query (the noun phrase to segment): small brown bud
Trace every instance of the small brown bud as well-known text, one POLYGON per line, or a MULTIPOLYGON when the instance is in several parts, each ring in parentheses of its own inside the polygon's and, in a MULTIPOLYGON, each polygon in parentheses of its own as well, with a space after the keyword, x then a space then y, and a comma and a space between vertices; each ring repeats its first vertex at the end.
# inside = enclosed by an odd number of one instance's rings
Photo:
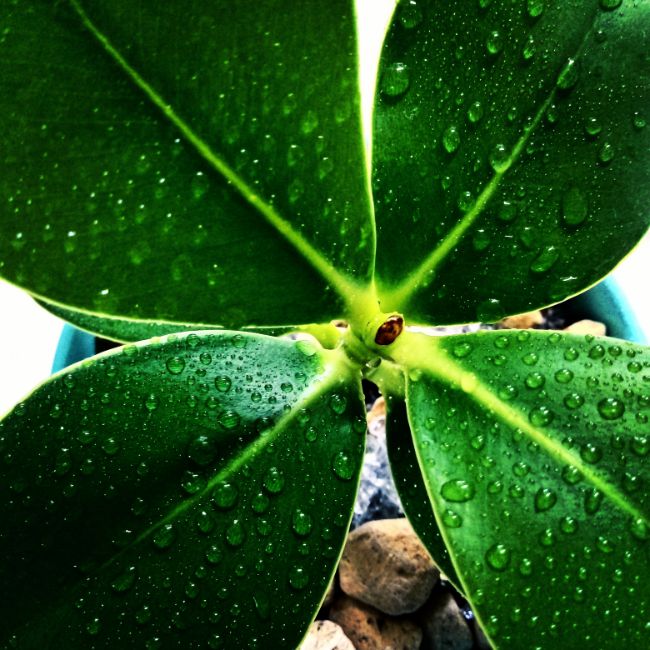
POLYGON ((375 338, 375 343, 379 345, 388 345, 394 342, 401 333, 403 329, 404 322, 402 317, 398 315, 389 317, 386 321, 384 321, 378 329, 375 338))

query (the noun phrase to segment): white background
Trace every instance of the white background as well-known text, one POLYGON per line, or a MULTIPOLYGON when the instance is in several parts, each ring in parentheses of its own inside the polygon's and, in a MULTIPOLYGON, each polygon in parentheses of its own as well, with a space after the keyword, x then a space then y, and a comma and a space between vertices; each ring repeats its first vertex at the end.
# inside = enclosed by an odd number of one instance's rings
MULTIPOLYGON (((56 345, 62 328, 62 321, 42 309, 24 292, 0 280, 0 416, 49 375, 56 345)), ((648 298, 648 283, 650 279, 650 236, 646 236, 643 242, 619 266, 613 275, 626 295, 644 330, 648 340, 650 340, 650 302, 648 298)), ((376 61, 385 22, 390 13, 393 0, 357 0, 360 23, 364 28, 361 34, 362 57, 369 62, 376 61)), ((364 111, 367 116, 374 89, 375 68, 371 65, 363 67, 362 76, 364 111)))

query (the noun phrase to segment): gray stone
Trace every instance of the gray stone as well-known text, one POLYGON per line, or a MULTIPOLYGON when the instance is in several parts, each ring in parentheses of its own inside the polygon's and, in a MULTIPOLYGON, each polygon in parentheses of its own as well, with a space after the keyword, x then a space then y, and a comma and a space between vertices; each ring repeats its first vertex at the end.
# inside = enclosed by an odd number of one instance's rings
POLYGON ((451 593, 442 591, 429 601, 419 614, 419 619, 422 625, 424 634, 423 645, 423 650, 473 650, 474 642, 472 632, 451 593))

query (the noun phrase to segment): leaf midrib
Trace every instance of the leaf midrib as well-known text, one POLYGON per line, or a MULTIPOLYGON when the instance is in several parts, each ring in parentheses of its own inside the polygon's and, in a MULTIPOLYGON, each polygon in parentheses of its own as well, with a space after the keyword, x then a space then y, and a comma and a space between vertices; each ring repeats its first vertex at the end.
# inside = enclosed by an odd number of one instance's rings
MULTIPOLYGON (((408 273, 404 281, 394 288, 387 287, 381 292, 382 300, 396 310, 403 310, 417 291, 428 284, 427 279, 433 277, 436 271, 444 261, 457 247, 467 232, 483 213, 485 208, 499 188, 501 180, 518 161, 530 138, 541 122, 545 113, 556 97, 559 89, 555 82, 550 93, 543 102, 529 125, 524 127, 522 134, 513 147, 506 161, 500 170, 496 172, 479 195, 473 206, 453 228, 445 236, 435 249, 412 271, 408 273)), ((576 60, 580 57, 595 26, 598 13, 596 9, 592 22, 585 33, 574 55, 568 60, 576 60)))
POLYGON ((221 175, 285 240, 292 245, 333 288, 344 301, 349 308, 353 307, 354 298, 359 292, 359 285, 348 276, 341 273, 304 237, 271 205, 266 201, 240 176, 223 160, 211 148, 174 110, 171 104, 165 102, 163 98, 128 62, 107 37, 93 22, 77 0, 70 0, 72 6, 79 16, 83 24, 116 63, 175 127, 213 169, 221 175))
POLYGON ((541 429, 533 426, 522 412, 499 398, 476 374, 465 369, 440 348, 440 342, 427 335, 407 333, 410 343, 404 342, 404 357, 408 357, 407 367, 422 369, 442 383, 454 387, 471 386, 471 390, 464 394, 483 408, 494 414, 508 426, 520 430, 556 461, 560 461, 573 466, 580 471, 583 476, 619 509, 635 518, 640 518, 647 522, 648 516, 631 502, 617 487, 595 472, 593 468, 550 437, 541 429))

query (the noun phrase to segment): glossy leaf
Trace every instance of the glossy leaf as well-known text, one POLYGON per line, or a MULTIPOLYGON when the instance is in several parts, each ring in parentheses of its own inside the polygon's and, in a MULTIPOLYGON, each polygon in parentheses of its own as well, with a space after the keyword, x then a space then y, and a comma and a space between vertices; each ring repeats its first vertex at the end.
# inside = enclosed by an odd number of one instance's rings
POLYGON ((58 305, 102 315, 231 327, 326 321, 343 315, 359 286, 369 283, 374 246, 359 109, 357 50, 352 0, 293 4, 280 10, 273 0, 230 2, 84 1, 3 3, 0 111, 4 131, 0 176, 3 204, 0 222, 0 272, 5 278, 58 305))
POLYGON ((208 332, 170 337, 160 342, 122 348, 78 365, 47 382, 0 423, 3 459, 0 546, 4 566, 0 581, 3 594, 0 622, 4 645, 29 648, 129 648, 162 647, 288 648, 297 646, 319 604, 335 567, 348 529, 363 454, 365 421, 358 379, 351 377, 339 353, 325 351, 305 342, 292 342, 258 335, 208 332))
POLYGON ((399 7, 383 51, 376 108, 373 158, 378 237, 377 275, 383 310, 402 310, 411 322, 442 324, 492 320, 557 302, 584 289, 603 277, 639 240, 650 224, 647 188, 650 183, 650 129, 645 126, 650 116, 650 66, 648 61, 647 32, 650 27, 650 4, 631 0, 613 3, 579 0, 534 0, 517 2, 404 0, 399 7))
POLYGON ((399 354, 414 363, 407 384, 407 407, 418 456, 435 515, 466 594, 496 646, 548 648, 597 646, 601 648, 645 647, 647 639, 646 613, 650 604, 650 588, 646 579, 649 531, 648 472, 650 397, 649 349, 613 339, 592 339, 546 332, 491 332, 442 338, 408 334, 399 354))
POLYGON ((419 466, 409 425, 404 401, 398 398, 386 397, 386 428, 387 450, 393 479, 406 515, 420 539, 430 553, 436 564, 460 590, 460 583, 441 534, 437 525, 419 466))

